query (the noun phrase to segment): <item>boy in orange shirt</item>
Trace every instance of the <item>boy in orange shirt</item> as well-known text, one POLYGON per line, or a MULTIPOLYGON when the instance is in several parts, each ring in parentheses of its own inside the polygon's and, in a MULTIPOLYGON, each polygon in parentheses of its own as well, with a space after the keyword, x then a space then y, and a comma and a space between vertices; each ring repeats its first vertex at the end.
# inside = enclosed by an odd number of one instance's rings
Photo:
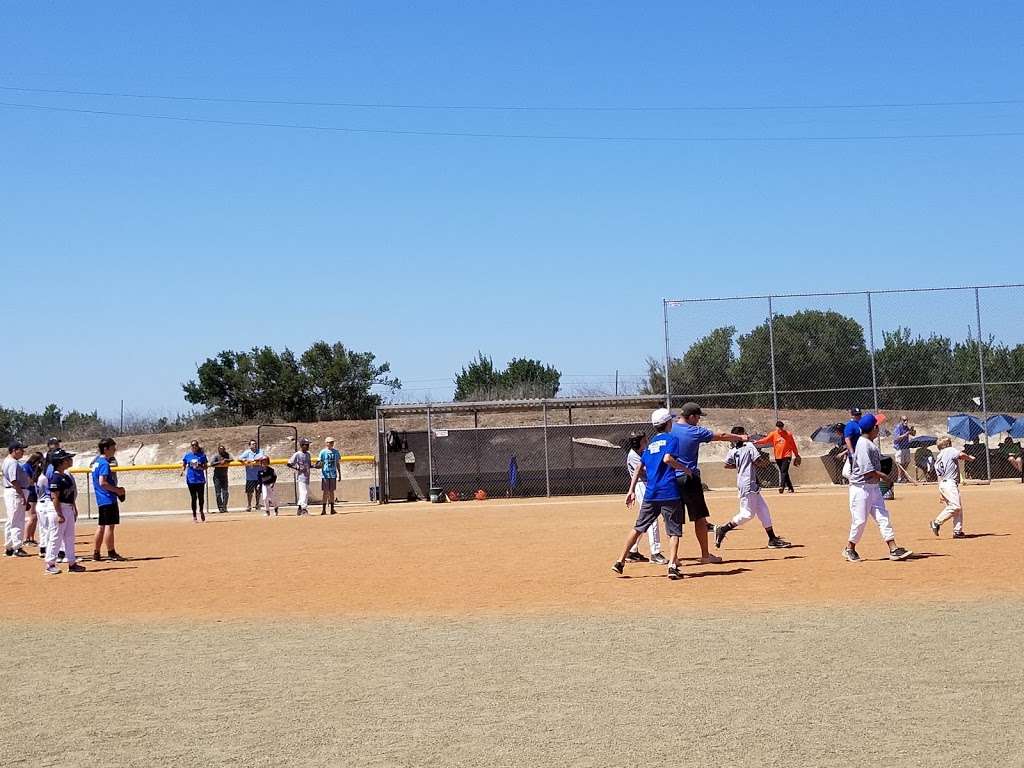
POLYGON ((789 468, 792 461, 798 467, 801 459, 793 434, 784 428, 784 424, 781 420, 776 422, 776 428, 763 438, 755 442, 756 446, 772 445, 774 458, 779 470, 780 479, 779 490, 780 495, 788 488, 791 493, 796 492, 789 474, 789 468))

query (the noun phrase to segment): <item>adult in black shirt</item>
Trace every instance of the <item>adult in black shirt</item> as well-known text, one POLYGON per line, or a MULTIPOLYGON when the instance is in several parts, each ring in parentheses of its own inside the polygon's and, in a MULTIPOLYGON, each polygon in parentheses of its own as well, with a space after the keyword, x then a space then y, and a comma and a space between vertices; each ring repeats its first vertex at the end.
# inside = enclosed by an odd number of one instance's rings
POLYGON ((224 513, 228 512, 229 487, 228 466, 232 459, 226 447, 222 443, 211 461, 217 506, 219 512, 224 513))

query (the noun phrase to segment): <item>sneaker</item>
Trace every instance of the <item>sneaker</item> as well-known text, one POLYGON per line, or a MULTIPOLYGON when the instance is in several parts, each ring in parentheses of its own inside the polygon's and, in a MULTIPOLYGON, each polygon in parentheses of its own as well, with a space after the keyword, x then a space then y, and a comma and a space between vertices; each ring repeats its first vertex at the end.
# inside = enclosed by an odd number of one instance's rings
POLYGON ((702 564, 719 564, 723 562, 722 558, 714 554, 710 554, 705 557, 701 557, 699 561, 701 565, 702 564))
POLYGON ((98 551, 94 551, 92 557, 93 561, 95 562, 99 562, 103 559, 100 552, 98 551))
POLYGON ((278 516, 279 512, 278 509, 280 508, 276 507, 274 509, 274 516, 278 516))
POLYGON ((645 562, 643 563, 649 562, 648 558, 643 555, 639 552, 630 552, 627 556, 627 561, 630 562, 645 562))
POLYGON ((770 548, 778 549, 789 548, 793 545, 790 542, 780 537, 774 537, 776 538, 770 539, 767 546, 770 548))
POLYGON ((709 521, 706 523, 707 529, 708 533, 714 533, 716 530, 716 525, 709 521))
POLYGON ((964 539, 968 538, 966 534, 962 531, 954 531, 952 538, 955 539, 964 539))
POLYGON ((201 514, 201 522, 205 523, 206 522, 206 518, 205 514, 201 514))
POLYGON ((612 570, 619 575, 623 574, 624 570, 624 565, 622 561, 616 561, 612 566, 612 570))
POLYGON ((12 549, 6 549, 5 551, 5 555, 6 557, 10 557, 14 556, 14 550, 12 549))
POLYGON ((31 555, 26 551, 20 547, 14 551, 13 555, 16 557, 30 557, 31 555))
POLYGON ((321 512, 320 515, 323 516, 327 514, 326 512, 326 508, 324 507, 321 512))
POLYGON ((66 564, 68 561, 65 553, 62 552, 58 553, 57 563, 62 564, 66 564))
POLYGON ((61 570, 54 565, 50 565, 45 568, 44 573, 48 575, 57 575, 61 573, 61 570))
POLYGON ((69 566, 68 571, 78 573, 85 572, 86 568, 77 562, 69 566))
POLYGON ((107 559, 111 561, 121 562, 125 562, 128 560, 115 551, 109 551, 107 555, 107 559))
POLYGON ((655 564, 662 565, 667 565, 669 562, 667 558, 663 555, 658 553, 651 556, 650 561, 655 564))
POLYGON ((724 526, 715 526, 715 545, 716 549, 720 548, 723 541, 729 530, 724 526))
POLYGON ((930 522, 930 528, 933 534, 938 537, 940 533, 940 524, 934 521, 930 522))
POLYGON ((850 562, 860 562, 861 559, 859 555, 856 550, 855 550, 848 547, 843 550, 843 555, 846 560, 850 562))
POLYGON ((667 571, 667 575, 670 580, 678 580, 683 578, 683 574, 679 569, 678 565, 673 563, 669 565, 667 571))
POLYGON ((899 561, 907 559, 912 553, 912 552, 901 547, 898 547, 890 551, 889 556, 890 560, 899 561))
POLYGON ((330 509, 330 515, 335 515, 336 513, 334 506, 332 505, 330 509))
POLYGON ((269 517, 270 515, 270 511, 268 510, 267 509, 264 513, 265 516, 269 517))

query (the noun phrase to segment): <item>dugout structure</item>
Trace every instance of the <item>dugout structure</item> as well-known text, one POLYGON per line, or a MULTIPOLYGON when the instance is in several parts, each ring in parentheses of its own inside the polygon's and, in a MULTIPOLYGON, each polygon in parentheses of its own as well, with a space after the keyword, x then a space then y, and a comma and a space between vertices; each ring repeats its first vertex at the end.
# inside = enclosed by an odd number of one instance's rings
POLYGON ((622 397, 409 404, 382 406, 377 409, 379 496, 380 503, 430 498, 431 491, 466 501, 481 489, 491 498, 512 498, 624 493, 629 480, 625 466, 629 436, 636 431, 651 434, 650 411, 664 404, 663 396, 622 397))

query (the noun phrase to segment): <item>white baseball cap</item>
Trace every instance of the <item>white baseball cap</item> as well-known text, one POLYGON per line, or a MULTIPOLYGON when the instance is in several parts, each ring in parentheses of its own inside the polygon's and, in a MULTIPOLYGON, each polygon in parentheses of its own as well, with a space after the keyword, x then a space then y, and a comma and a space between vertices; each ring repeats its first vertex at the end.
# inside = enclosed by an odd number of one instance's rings
POLYGON ((659 408, 651 413, 651 424, 655 426, 660 426, 672 420, 677 417, 667 408, 659 408))

